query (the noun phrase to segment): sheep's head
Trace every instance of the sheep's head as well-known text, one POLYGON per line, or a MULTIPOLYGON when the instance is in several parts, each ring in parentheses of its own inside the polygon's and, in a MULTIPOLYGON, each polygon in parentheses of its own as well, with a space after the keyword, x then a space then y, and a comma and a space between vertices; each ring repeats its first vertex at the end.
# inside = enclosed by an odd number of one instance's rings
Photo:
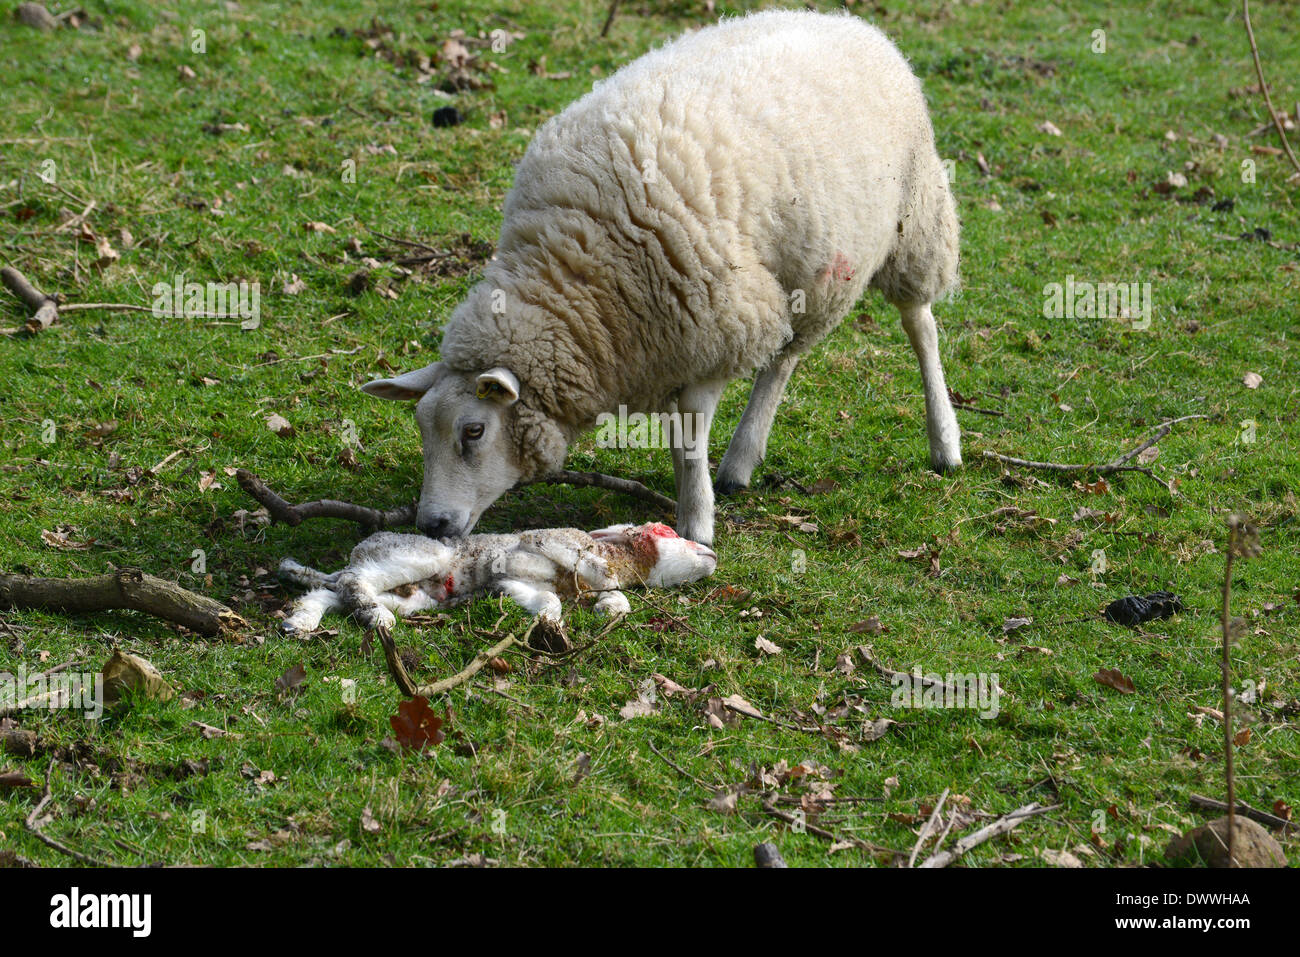
POLYGON ((387 399, 416 401, 415 416, 423 444, 424 474, 416 521, 417 527, 429 537, 461 537, 469 533, 488 506, 517 483, 540 477, 562 467, 567 444, 559 428, 545 416, 519 402, 520 382, 509 369, 495 368, 475 374, 452 369, 437 361, 427 367, 389 379, 376 380, 361 387, 364 392, 387 399))
POLYGON ((698 580, 710 576, 716 568, 717 556, 710 548, 679 536, 671 527, 660 523, 649 523, 635 526, 629 524, 613 526, 591 532, 593 540, 625 549, 629 552, 645 584, 652 587, 666 587, 698 580))

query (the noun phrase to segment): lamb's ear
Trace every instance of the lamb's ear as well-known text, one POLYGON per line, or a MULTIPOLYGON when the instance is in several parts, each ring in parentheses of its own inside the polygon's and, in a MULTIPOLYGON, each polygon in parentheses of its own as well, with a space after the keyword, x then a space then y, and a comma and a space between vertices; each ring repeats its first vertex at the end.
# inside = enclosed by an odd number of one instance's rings
POLYGON ((417 400, 427 392, 442 374, 443 366, 439 361, 419 369, 392 378, 374 380, 361 386, 362 391, 378 397, 393 400, 417 400))
POLYGON ((476 396, 481 399, 493 399, 509 406, 518 400, 520 387, 517 377, 509 370, 503 367, 496 367, 481 374, 477 377, 476 388, 476 396))

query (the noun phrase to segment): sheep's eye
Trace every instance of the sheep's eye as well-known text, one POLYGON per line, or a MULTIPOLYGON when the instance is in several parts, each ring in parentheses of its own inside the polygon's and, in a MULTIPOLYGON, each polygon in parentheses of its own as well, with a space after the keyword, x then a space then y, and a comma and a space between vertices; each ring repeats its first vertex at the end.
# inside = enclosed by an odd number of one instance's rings
POLYGON ((469 441, 474 441, 480 439, 484 433, 484 425, 480 424, 471 424, 464 427, 462 435, 464 440, 469 441))

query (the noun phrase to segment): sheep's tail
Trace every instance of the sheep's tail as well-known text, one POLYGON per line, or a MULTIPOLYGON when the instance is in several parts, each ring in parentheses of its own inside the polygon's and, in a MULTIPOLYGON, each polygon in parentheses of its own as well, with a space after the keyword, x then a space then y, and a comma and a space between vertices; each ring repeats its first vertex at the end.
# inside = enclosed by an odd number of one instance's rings
POLYGON ((279 578, 283 581, 307 589, 331 588, 337 581, 338 573, 327 575, 315 569, 302 565, 291 558, 284 558, 281 563, 278 570, 279 578))

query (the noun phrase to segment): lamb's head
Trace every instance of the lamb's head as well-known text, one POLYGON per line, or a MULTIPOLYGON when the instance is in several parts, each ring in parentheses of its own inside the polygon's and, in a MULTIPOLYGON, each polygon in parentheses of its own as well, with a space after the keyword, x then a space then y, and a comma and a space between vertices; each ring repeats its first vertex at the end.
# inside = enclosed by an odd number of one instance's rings
POLYGON ((590 532, 593 540, 628 549, 645 584, 652 587, 666 587, 699 580, 712 574, 716 567, 717 557, 712 549, 690 540, 682 538, 669 526, 659 523, 649 523, 641 525, 618 525, 590 532))
POLYGON ((500 367, 473 373, 452 369, 440 361, 426 367, 389 379, 376 380, 361 386, 364 392, 387 399, 416 401, 415 416, 423 444, 424 475, 415 525, 430 537, 461 537, 469 533, 488 506, 517 483, 537 478, 561 468, 568 445, 560 429, 548 417, 520 402, 520 382, 510 370, 500 367))

